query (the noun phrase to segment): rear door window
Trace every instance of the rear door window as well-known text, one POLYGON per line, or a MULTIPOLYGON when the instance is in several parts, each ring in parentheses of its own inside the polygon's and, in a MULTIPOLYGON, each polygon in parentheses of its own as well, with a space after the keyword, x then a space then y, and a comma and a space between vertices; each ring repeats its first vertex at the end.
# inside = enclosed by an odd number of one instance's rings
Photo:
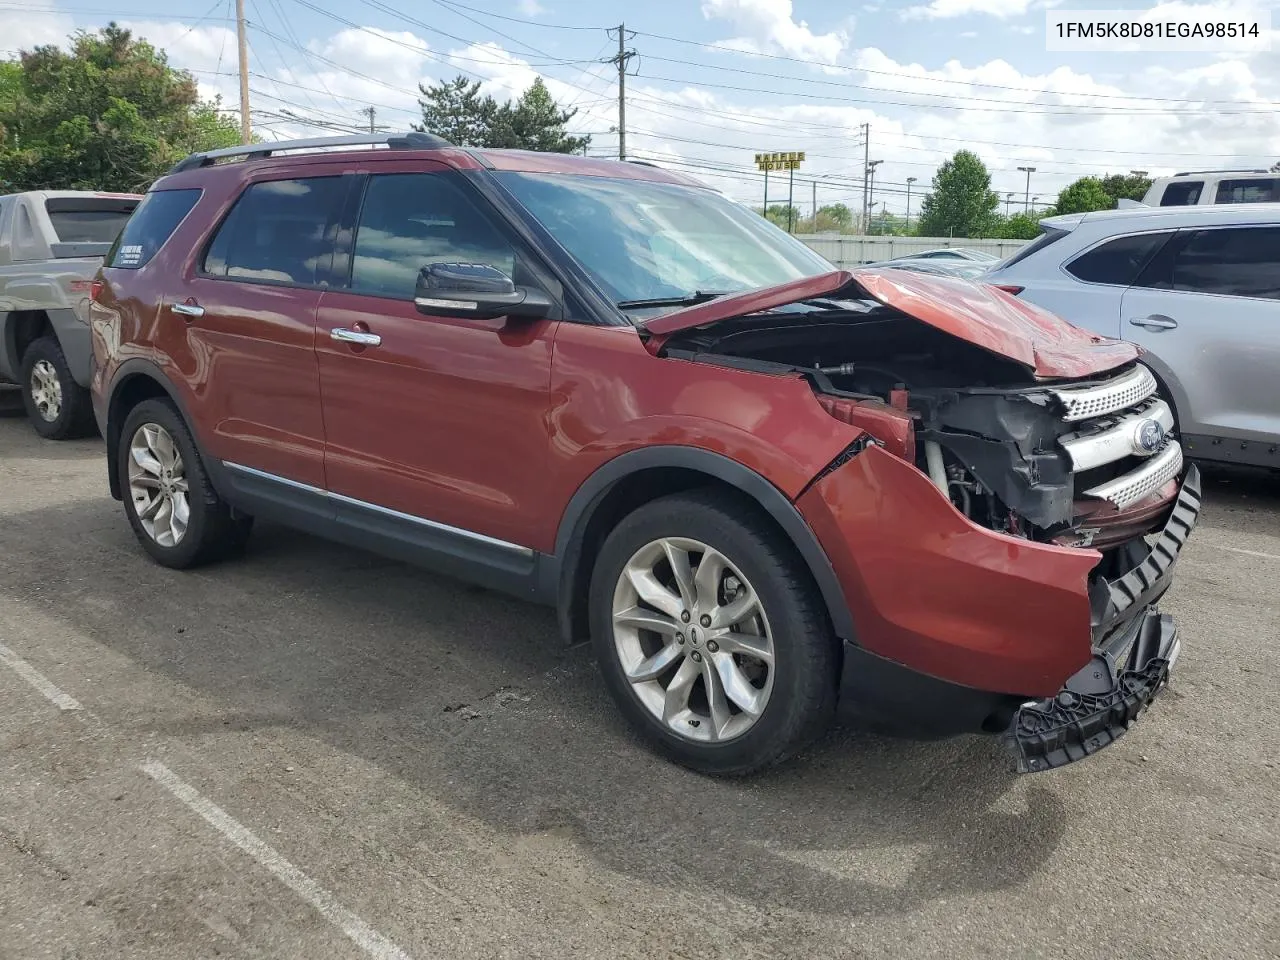
POLYGON ((134 198, 94 197, 56 197, 45 200, 45 208, 59 241, 63 243, 114 243, 140 201, 134 198))
POLYGON ((350 290, 357 293, 412 301, 419 271, 429 263, 444 262, 482 263, 495 267, 511 278, 515 272, 515 250, 480 207, 445 174, 408 173, 375 175, 370 178, 355 238, 350 290))
POLYGON ((1219 182, 1214 201, 1219 204, 1273 202, 1280 199, 1280 178, 1249 178, 1247 179, 1225 179, 1219 182))
POLYGON ((1150 259, 1173 235, 1173 231, 1146 233, 1120 237, 1104 242, 1066 264, 1066 270, 1078 279, 1090 283, 1127 286, 1133 284, 1150 259))
POLYGON ((153 191, 145 196, 118 236, 105 261, 106 265, 113 268, 137 269, 145 265, 154 257, 194 206, 202 193, 199 189, 153 191))
POLYGON ((1203 181, 1184 181, 1169 183, 1166 187, 1160 201, 1160 206, 1184 206, 1198 204, 1204 185, 1203 181))
POLYGON ((1280 299, 1280 228, 1264 226, 1192 231, 1173 260, 1171 283, 1173 289, 1223 295, 1270 299, 1280 299))
POLYGON ((219 228, 205 255, 201 268, 206 275, 219 278, 297 286, 315 286, 329 279, 338 219, 352 177, 336 176, 256 182, 247 188, 219 228))
POLYGON ((1018 251, 1000 265, 1001 269, 1008 268, 1038 252, 1068 235, 1071 231, 1050 227, 1044 229, 1040 235, 1018 251))

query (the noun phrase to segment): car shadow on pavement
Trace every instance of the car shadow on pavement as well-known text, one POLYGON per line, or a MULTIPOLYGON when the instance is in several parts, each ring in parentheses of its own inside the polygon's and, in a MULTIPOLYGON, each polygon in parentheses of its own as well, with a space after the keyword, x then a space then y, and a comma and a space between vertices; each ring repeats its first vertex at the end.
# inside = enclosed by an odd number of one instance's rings
MULTIPOLYGON (((1063 836, 1067 814, 1056 792, 1032 782, 1013 792, 1014 776, 995 742, 981 737, 920 744, 838 729, 788 766, 732 782, 702 777, 654 757, 630 734, 607 698, 587 648, 560 645, 551 612, 276 527, 261 526, 245 559, 185 574, 157 567, 135 544, 116 503, 103 499, 13 515, 0 530, 0 592, 66 624, 72 630, 213 702, 217 713, 131 704, 127 689, 94 710, 139 729, 189 742, 238 730, 288 727, 377 766, 516 842, 541 833, 567 838, 604 868, 665 888, 713 890, 761 907, 845 916, 909 913, 938 898, 1023 884, 1041 869, 1063 836)), ((387 841, 414 847, 413 827, 387 841)))

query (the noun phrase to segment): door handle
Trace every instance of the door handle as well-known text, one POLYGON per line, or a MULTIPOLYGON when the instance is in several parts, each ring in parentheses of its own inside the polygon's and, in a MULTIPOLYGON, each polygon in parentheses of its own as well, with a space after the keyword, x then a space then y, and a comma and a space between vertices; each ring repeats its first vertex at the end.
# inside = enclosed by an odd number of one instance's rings
POLYGON ((363 346, 380 346, 382 337, 373 333, 345 328, 333 328, 330 333, 331 340, 363 346))
POLYGON ((1173 318, 1157 314, 1146 317, 1131 318, 1129 322, 1133 325, 1155 330, 1160 329, 1169 329, 1175 328, 1179 325, 1173 318))
POLYGON ((203 317, 205 313, 205 309, 197 304, 193 303, 175 303, 170 307, 174 313, 185 317, 196 318, 203 317))

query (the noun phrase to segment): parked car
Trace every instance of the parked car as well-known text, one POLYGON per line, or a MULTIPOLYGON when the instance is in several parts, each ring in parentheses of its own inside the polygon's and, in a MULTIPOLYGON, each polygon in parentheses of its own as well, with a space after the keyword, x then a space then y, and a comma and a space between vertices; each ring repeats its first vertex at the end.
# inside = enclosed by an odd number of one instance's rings
POLYGON ((241 551, 258 516, 556 606, 565 640, 590 639, 611 695, 639 732, 665 755, 706 773, 741 773, 788 757, 838 714, 894 717, 906 731, 931 736, 978 730, 1003 733, 1020 770, 1045 770, 1089 755, 1119 736, 1165 684, 1181 646, 1173 619, 1155 609, 1199 512, 1198 475, 1161 423, 1164 402, 1134 346, 1089 335, 992 287, 902 270, 839 271, 785 232, 685 175, 648 166, 562 155, 454 148, 431 134, 272 143, 191 156, 155 183, 108 257, 93 298, 94 408, 107 440, 109 484, 142 546, 158 563, 181 569, 241 551))
POLYGON ((991 268, 993 262, 960 260, 929 260, 904 259, 884 261, 870 266, 885 268, 911 270, 919 272, 970 279, 976 279, 985 275, 991 268))
POLYGON ((1255 169, 1245 170, 1191 171, 1154 179, 1143 198, 1142 203, 1148 206, 1183 206, 1275 202, 1280 201, 1280 172, 1255 169))
POLYGON ((887 262, 894 262, 910 260, 957 261, 967 261, 985 263, 993 263, 998 261, 999 257, 986 251, 962 247, 947 247, 900 255, 887 262))
POLYGON ((89 392, 90 334, 87 326, 90 283, 105 254, 141 198, 131 195, 66 191, 37 191, 0 196, 0 382, 19 383, 28 417, 38 433, 49 439, 66 439, 94 428, 89 392))
POLYGON ((1144 361, 1156 374, 1172 407, 1185 450, 1196 458, 1280 468, 1280 406, 1277 402, 1276 380, 1280 350, 1280 204, 1251 204, 1164 208, 1140 207, 1044 219, 1041 237, 984 278, 1093 332, 1130 341, 1145 351, 1144 361))

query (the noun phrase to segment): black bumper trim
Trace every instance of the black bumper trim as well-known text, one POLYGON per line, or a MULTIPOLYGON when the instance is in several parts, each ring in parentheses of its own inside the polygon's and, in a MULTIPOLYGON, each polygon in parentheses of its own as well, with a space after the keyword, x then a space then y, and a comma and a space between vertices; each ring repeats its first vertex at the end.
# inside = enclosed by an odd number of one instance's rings
POLYGON ((1005 737, 1015 757, 1019 774, 1057 768, 1092 755, 1123 736, 1164 687, 1181 648, 1173 618, 1152 610, 1134 623, 1132 639, 1124 641, 1129 650, 1125 665, 1117 675, 1108 656, 1100 652, 1052 698, 1026 703, 1018 710, 1005 737))
POLYGON ((1146 558, 1130 571, 1110 582, 1099 582, 1091 591, 1091 604, 1096 612, 1092 619, 1094 647, 1109 646, 1108 638, 1131 625, 1132 619, 1141 615, 1142 610, 1158 600, 1171 584, 1173 568, 1198 519, 1201 507, 1201 483, 1199 468, 1192 463, 1188 468, 1168 520, 1146 558))

